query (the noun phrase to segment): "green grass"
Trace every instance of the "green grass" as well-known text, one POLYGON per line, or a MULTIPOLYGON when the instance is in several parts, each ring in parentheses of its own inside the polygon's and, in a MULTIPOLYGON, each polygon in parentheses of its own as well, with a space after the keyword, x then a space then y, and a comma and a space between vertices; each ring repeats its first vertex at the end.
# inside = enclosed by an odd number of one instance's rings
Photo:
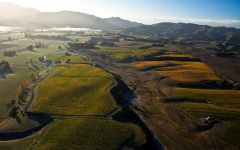
POLYGON ((9 141, 0 141, 0 149, 3 150, 26 150, 30 148, 34 139, 35 139, 35 136, 32 136, 24 139, 9 141))
POLYGON ((53 71, 55 73, 52 75, 57 76, 70 76, 81 77, 95 77, 106 78, 110 78, 112 77, 111 74, 108 73, 99 68, 86 64, 76 64, 74 65, 59 65, 55 67, 53 71))
POLYGON ((159 56, 159 57, 163 56, 161 57, 169 57, 172 58, 170 57, 177 58, 194 58, 193 55, 189 54, 185 54, 175 53, 166 53, 164 54, 159 56))
POLYGON ((218 90, 198 89, 176 88, 174 91, 173 96, 176 97, 184 97, 201 99, 205 99, 209 100, 210 103, 196 103, 190 102, 178 103, 177 105, 181 107, 185 111, 189 114, 192 119, 197 121, 198 119, 208 117, 208 116, 213 117, 222 121, 223 121, 220 125, 215 132, 214 136, 220 141, 224 143, 231 149, 239 149, 240 147, 239 131, 240 121, 240 91, 238 90, 218 90))
POLYGON ((77 64, 73 65, 62 65, 56 66, 54 70, 53 75, 43 81, 39 84, 38 91, 38 95, 35 99, 33 103, 33 111, 50 113, 53 114, 78 115, 97 115, 102 116, 106 115, 110 112, 117 108, 117 106, 114 101, 108 90, 114 82, 112 76, 100 69, 89 65, 83 64, 77 64))
POLYGON ((236 109, 240 108, 240 90, 222 90, 204 89, 197 89, 179 88, 175 88, 173 95, 175 97, 187 97, 201 99, 206 99, 210 101, 210 103, 214 104, 215 105, 229 108, 234 109, 234 108, 236 109))
MULTIPOLYGON (((177 104, 181 107, 188 113, 193 120, 199 120, 197 119, 208 117, 208 116, 213 117, 222 121, 219 125, 217 129, 215 129, 214 135, 216 139, 222 142, 227 145, 230 149, 236 149, 236 150, 240 148, 240 140, 239 136, 240 132, 239 133, 240 119, 240 114, 239 109, 233 109, 221 107, 211 104, 190 103, 180 103, 182 104, 177 104)), ((227 105, 227 100, 226 103, 227 105)))
POLYGON ((60 120, 50 125, 42 134, 42 140, 36 145, 36 150, 71 150, 76 149, 91 150, 89 149, 96 150, 103 150, 101 149, 110 150, 121 149, 128 146, 137 146, 142 145, 145 141, 145 137, 142 131, 137 126, 130 124, 125 124, 110 120, 92 119, 68 119, 66 120, 60 120))
POLYGON ((78 55, 76 55, 66 56, 61 53, 57 54, 54 54, 49 57, 49 60, 57 62, 58 61, 62 63, 64 63, 68 60, 70 60, 69 63, 77 64, 78 63, 86 63, 86 58, 82 56, 78 55))
MULTIPOLYGON (((26 62, 32 59, 35 65, 40 66, 38 62, 38 58, 44 56, 52 54, 63 54, 66 52, 60 51, 58 49, 59 42, 53 42, 53 43, 49 43, 47 49, 34 49, 34 51, 27 51, 17 52, 17 56, 15 57, 0 57, 0 60, 5 60, 9 62, 11 67, 13 71, 13 74, 8 76, 5 80, 0 79, 0 121, 7 117, 8 117, 8 110, 7 105, 14 97, 15 99, 15 94, 17 89, 20 84, 21 80, 27 77, 33 73, 35 72, 31 70, 27 67, 26 62)), ((29 40, 15 40, 17 41, 13 41, 10 43, 18 45, 20 42, 20 46, 21 44, 30 45, 29 40)))
POLYGON ((124 49, 118 48, 102 47, 98 47, 98 48, 91 50, 99 54, 103 54, 108 56, 109 58, 109 56, 114 59, 120 60, 121 61, 137 58, 141 58, 157 54, 158 52, 159 54, 159 50, 150 50, 134 49, 124 49))

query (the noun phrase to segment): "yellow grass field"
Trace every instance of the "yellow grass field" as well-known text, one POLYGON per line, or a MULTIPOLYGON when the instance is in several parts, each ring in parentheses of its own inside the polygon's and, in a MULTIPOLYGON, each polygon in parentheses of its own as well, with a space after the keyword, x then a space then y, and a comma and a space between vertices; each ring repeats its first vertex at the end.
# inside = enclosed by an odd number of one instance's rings
POLYGON ((53 75, 47 78, 39 84, 37 96, 33 102, 32 109, 37 112, 43 112, 52 114, 71 115, 97 115, 102 116, 106 115, 117 108, 117 106, 114 101, 108 90, 114 83, 112 76, 100 69, 89 65, 83 64, 77 64, 73 65, 62 65, 56 66, 53 72, 53 75))
POLYGON ((159 55, 160 58, 161 56, 164 57, 171 57, 178 58, 176 57, 185 58, 195 58, 190 54, 185 54, 171 53, 166 53, 162 55, 159 55))
POLYGON ((210 67, 205 64, 201 62, 193 62, 175 61, 145 61, 141 62, 136 62, 131 65, 139 69, 142 69, 150 67, 155 67, 154 71, 159 75, 163 77, 167 77, 177 82, 185 82, 190 83, 206 81, 214 81, 221 80, 215 74, 215 73, 210 67))
POLYGON ((48 150, 52 149, 65 150, 71 150, 75 149, 84 150, 109 150, 129 148, 133 146, 137 146, 141 145, 145 143, 145 136, 141 129, 133 124, 129 124, 117 122, 112 120, 96 119, 67 119, 65 120, 61 120, 57 121, 48 127, 42 134, 40 141, 36 146, 36 150, 48 150))
POLYGON ((159 50, 151 49, 146 50, 138 49, 127 49, 115 48, 103 47, 99 47, 92 50, 92 51, 99 54, 102 54, 110 56, 112 58, 119 60, 124 60, 137 58, 141 58, 153 55, 159 53, 159 50))
POLYGON ((185 97, 201 99, 207 99, 209 102, 219 106, 225 107, 233 109, 239 109, 240 107, 240 90, 222 90, 204 89, 199 89, 181 88, 175 88, 173 94, 174 97, 185 97))

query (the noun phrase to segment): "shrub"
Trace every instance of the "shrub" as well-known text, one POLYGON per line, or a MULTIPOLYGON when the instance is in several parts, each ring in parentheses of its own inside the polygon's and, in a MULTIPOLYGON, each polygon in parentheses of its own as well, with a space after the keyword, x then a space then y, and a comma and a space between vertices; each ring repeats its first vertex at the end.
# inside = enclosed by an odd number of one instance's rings
POLYGON ((32 51, 33 50, 33 46, 31 45, 27 47, 27 50, 32 51))
POLYGON ((3 60, 3 61, 0 62, 0 73, 2 73, 2 74, 11 72, 11 68, 8 62, 3 60))
POLYGON ((4 50, 3 55, 7 57, 11 57, 16 56, 16 51, 5 51, 4 50))

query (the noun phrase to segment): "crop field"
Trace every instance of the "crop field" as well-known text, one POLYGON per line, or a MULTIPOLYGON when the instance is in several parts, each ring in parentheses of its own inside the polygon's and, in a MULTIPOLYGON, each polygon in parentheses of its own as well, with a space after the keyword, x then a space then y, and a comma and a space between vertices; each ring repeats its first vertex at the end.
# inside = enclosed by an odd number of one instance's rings
POLYGON ((100 69, 89 65, 83 64, 76 64, 74 65, 61 65, 57 66, 54 70, 53 75, 41 82, 38 89, 38 95, 33 103, 33 111, 50 113, 51 114, 74 115, 97 115, 102 116, 106 115, 110 112, 117 108, 115 103, 108 91, 108 88, 114 83, 112 77, 108 74, 100 69))
POLYGON ((12 47, 15 47, 17 45, 5 44, 0 44, 0 51, 8 49, 12 47))
POLYGON ((0 44, 0 53, 1 53, 5 50, 11 50, 18 51, 26 49, 26 47, 32 44, 33 45, 34 45, 36 41, 35 41, 28 39, 20 39, 16 40, 3 42, 0 44))
POLYGON ((145 49, 152 48, 152 43, 148 42, 142 42, 134 41, 130 41, 120 40, 119 42, 115 43, 117 47, 121 48, 130 49, 145 49))
POLYGON ((20 32, 18 33, 19 32, 13 33, 15 32, 11 33, 0 33, 0 42, 7 41, 8 41, 8 39, 10 36, 12 40, 14 40, 24 38, 24 34, 20 32))
POLYGON ((7 105, 15 96, 16 91, 22 79, 26 78, 27 77, 33 73, 37 71, 38 70, 30 70, 27 66, 26 62, 32 59, 34 64, 35 65, 40 67, 40 65, 38 62, 38 58, 41 57, 52 54, 53 53, 59 54, 63 53, 64 55, 64 51, 59 51, 57 47, 61 43, 50 43, 47 49, 42 49, 44 48, 38 49, 34 49, 34 51, 26 51, 18 52, 16 57, 0 57, 0 60, 5 60, 9 62, 13 72, 12 74, 7 76, 6 79, 0 79, 0 121, 5 118, 6 118, 8 114, 8 110, 7 105))
MULTIPOLYGON (((240 90, 218 89, 199 89, 196 87, 190 88, 186 88, 174 87, 169 100, 168 98, 165 102, 176 105, 183 109, 190 118, 196 122, 203 118, 211 117, 215 119, 220 120, 220 122, 214 129, 214 136, 218 141, 222 142, 227 145, 229 149, 239 149, 240 147, 239 133, 240 119, 240 90)), ((189 87, 193 83, 197 83, 205 81, 216 81, 221 80, 216 74, 213 69, 206 64, 199 61, 194 61, 187 60, 189 58, 190 59, 195 58, 189 54, 183 54, 165 53, 164 55, 160 55, 155 57, 164 58, 163 60, 155 61, 142 61, 136 62, 131 64, 131 66, 139 70, 144 71, 152 71, 162 77, 166 77, 176 82, 180 82, 189 83, 189 87), (184 59, 177 61, 175 61, 179 58, 184 58, 184 59), (186 57, 186 61, 183 61, 186 57)))
POLYGON ((218 119, 222 121, 221 125, 217 128, 217 132, 215 132, 215 136, 220 140, 225 142, 230 148, 231 149, 239 149, 240 147, 240 141, 238 137, 239 135, 239 131, 238 129, 240 125, 240 91, 238 90, 220 90, 194 89, 180 88, 176 88, 173 93, 173 97, 179 97, 198 99, 205 99, 209 101, 208 103, 181 102, 180 102, 176 104, 185 110, 193 119, 197 121, 198 119, 208 117, 212 117, 216 119, 218 119))
POLYGON ((215 74, 215 73, 210 67, 205 64, 201 62, 193 62, 175 61, 145 61, 141 62, 136 62, 131 65, 141 70, 153 70, 159 75, 163 77, 167 77, 177 82, 185 82, 190 83, 206 81, 215 81, 220 80, 215 74))
POLYGON ((25 46, 28 46, 32 44, 32 45, 36 45, 35 44, 37 41, 29 39, 27 39, 23 38, 25 39, 21 39, 10 41, 3 42, 6 44, 11 44, 20 45, 23 46, 21 45, 25 46))
POLYGON ((181 57, 188 58, 195 58, 190 54, 185 54, 171 53, 166 53, 162 55, 158 55, 164 57, 172 57, 177 58, 178 57, 183 58, 181 57))
POLYGON ((54 149, 63 150, 82 149, 86 150, 93 149, 97 150, 106 149, 121 149, 129 147, 142 145, 145 141, 145 137, 141 129, 134 125, 130 124, 121 123, 114 121, 110 120, 98 119, 68 119, 62 120, 57 121, 49 126, 46 130, 44 130, 41 136, 40 142, 36 145, 36 149, 39 150, 54 149))
POLYGON ((104 47, 100 47, 92 50, 92 51, 102 55, 106 55, 109 56, 114 59, 121 61, 129 60, 133 59, 133 60, 137 58, 138 59, 145 58, 143 57, 151 56, 155 55, 159 53, 159 50, 149 49, 150 50, 134 49, 128 49, 114 48, 104 47))
POLYGON ((38 135, 33 135, 33 136, 23 139, 16 140, 12 141, 1 141, 0 144, 0 149, 3 150, 25 150, 30 148, 33 143, 33 142, 37 136, 38 135))
POLYGON ((76 64, 81 63, 86 63, 87 60, 86 57, 80 56, 81 55, 76 55, 66 56, 61 53, 57 54, 50 55, 49 60, 56 62, 67 62, 68 60, 68 63, 76 64))
POLYGON ((223 90, 205 89, 197 89, 179 88, 175 88, 173 95, 175 97, 188 97, 198 99, 207 99, 211 104, 215 104, 215 105, 229 108, 233 109, 233 108, 237 109, 240 108, 240 90, 223 90))
POLYGON ((199 61, 200 63, 200 60, 195 57, 191 54, 186 53, 182 53, 168 52, 163 53, 165 54, 158 55, 154 57, 155 59, 160 60, 165 60, 180 61, 199 61))

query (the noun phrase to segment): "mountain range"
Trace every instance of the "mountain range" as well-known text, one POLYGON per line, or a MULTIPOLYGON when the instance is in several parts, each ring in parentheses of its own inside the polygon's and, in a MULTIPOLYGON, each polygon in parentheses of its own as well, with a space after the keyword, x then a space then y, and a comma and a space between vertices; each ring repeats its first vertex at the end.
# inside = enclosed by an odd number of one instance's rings
POLYGON ((167 23, 159 23, 157 24, 140 26, 124 30, 123 33, 129 35, 133 36, 137 36, 146 37, 154 39, 168 39, 178 41, 225 41, 230 40, 234 42, 235 43, 240 43, 240 29, 223 27, 214 27, 206 25, 201 25, 186 23, 171 23, 165 22, 167 23))
POLYGON ((14 4, 6 3, 0 3, 0 26, 13 26, 29 28, 41 28, 64 27, 69 27, 98 29, 107 31, 112 30, 121 30, 121 33, 128 35, 142 37, 146 37, 154 39, 168 39, 178 41, 225 41, 231 39, 233 39, 236 43, 240 43, 240 29, 223 27, 213 27, 205 25, 190 24, 182 23, 161 23, 150 25, 146 25, 139 23, 126 20, 116 17, 106 18, 102 18, 88 14, 84 13, 70 11, 50 12, 41 12, 35 9, 22 7, 14 4))
POLYGON ((0 3, 0 25, 5 26, 14 26, 32 28, 40 28, 63 27, 69 27, 88 28, 104 30, 108 30, 125 29, 135 27, 137 27, 144 24, 142 24, 125 20, 116 17, 108 18, 99 18, 99 17, 83 13, 77 12, 68 11, 52 12, 41 12, 35 9, 22 7, 14 4, 6 3, 0 3))

